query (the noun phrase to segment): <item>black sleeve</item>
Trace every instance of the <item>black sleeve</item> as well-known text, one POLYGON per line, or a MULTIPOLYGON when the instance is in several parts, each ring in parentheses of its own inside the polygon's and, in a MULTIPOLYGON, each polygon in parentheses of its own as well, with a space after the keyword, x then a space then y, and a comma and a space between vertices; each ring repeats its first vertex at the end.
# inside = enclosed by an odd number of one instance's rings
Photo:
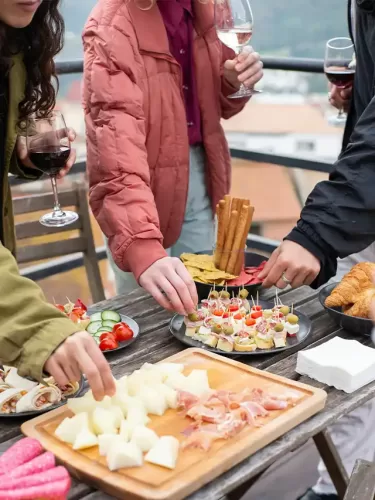
POLYGON ((335 274, 337 257, 342 258, 362 250, 375 241, 375 99, 374 97, 359 119, 350 138, 350 142, 337 161, 328 181, 324 181, 318 184, 310 194, 302 211, 300 220, 286 239, 293 241, 305 247, 320 260, 322 267, 321 273, 313 285, 315 287, 322 285, 335 274))

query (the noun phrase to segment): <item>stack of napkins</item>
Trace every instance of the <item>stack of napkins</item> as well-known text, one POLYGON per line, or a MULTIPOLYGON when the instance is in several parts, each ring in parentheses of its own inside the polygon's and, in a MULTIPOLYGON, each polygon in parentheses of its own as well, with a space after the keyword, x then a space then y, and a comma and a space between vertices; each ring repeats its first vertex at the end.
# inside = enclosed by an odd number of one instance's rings
POLYGON ((375 349, 363 345, 357 341, 353 340, 346 340, 339 337, 336 337, 317 347, 304 351, 298 352, 296 371, 300 374, 306 375, 314 379, 348 393, 352 393, 367 384, 375 380, 375 349))

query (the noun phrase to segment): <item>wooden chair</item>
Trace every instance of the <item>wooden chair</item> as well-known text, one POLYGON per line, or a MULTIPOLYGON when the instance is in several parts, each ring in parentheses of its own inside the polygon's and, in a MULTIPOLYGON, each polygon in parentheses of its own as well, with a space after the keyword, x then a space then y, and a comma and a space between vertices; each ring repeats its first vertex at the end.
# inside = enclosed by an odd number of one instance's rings
MULTIPOLYGON (((74 207, 80 218, 74 223, 67 226, 56 228, 51 228, 41 225, 38 220, 27 222, 16 223, 16 236, 19 240, 76 230, 80 231, 78 237, 61 239, 53 242, 25 246, 17 248, 17 262, 21 264, 64 256, 78 252, 82 252, 90 290, 94 302, 105 300, 104 290, 95 249, 87 197, 87 190, 84 184, 80 182, 74 184, 73 189, 68 191, 60 191, 59 200, 62 207, 74 207)), ((28 196, 24 198, 15 198, 13 202, 14 216, 19 215, 50 210, 53 206, 54 202, 52 193, 28 196)))
POLYGON ((374 500, 375 496, 375 464, 364 460, 357 460, 345 495, 344 500, 374 500))

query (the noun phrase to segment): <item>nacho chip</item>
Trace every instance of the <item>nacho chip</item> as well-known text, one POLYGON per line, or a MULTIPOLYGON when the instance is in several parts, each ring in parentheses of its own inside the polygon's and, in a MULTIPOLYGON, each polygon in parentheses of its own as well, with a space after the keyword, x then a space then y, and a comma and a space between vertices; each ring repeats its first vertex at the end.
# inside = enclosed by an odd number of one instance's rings
POLYGON ((185 253, 181 255, 181 259, 194 281, 211 285, 215 284, 221 286, 223 286, 227 280, 234 279, 236 276, 217 269, 214 264, 212 255, 199 255, 185 253))

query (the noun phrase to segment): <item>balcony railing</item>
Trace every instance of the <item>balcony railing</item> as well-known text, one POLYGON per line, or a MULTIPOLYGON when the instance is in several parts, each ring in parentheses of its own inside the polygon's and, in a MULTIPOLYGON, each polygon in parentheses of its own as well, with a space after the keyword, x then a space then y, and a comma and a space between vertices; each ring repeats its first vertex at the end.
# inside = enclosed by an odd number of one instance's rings
MULTIPOLYGON (((294 168, 329 173, 333 165, 327 163, 304 159, 238 149, 231 149, 231 154, 233 158, 237 158, 255 162, 259 162, 277 165, 290 168, 294 168)), ((50 262, 25 268, 20 272, 24 275, 36 281, 44 279, 54 275, 69 271, 77 268, 83 266, 83 259, 82 255, 79 254, 57 259, 50 262)), ((323 60, 316 59, 294 58, 285 58, 263 57, 264 69, 300 72, 315 73, 324 73, 323 60)), ((270 253, 278 246, 279 242, 255 235, 249 234, 247 243, 249 247, 264 252, 270 253)), ((83 73, 83 62, 79 60, 77 61, 66 61, 57 63, 57 72, 62 75, 83 73)), ((84 173, 86 168, 85 161, 75 165, 72 173, 84 173)), ((96 250, 98 260, 106 259, 106 252, 104 247, 101 247, 96 250)), ((22 183, 29 182, 22 179, 10 178, 11 185, 18 185, 22 183)))

